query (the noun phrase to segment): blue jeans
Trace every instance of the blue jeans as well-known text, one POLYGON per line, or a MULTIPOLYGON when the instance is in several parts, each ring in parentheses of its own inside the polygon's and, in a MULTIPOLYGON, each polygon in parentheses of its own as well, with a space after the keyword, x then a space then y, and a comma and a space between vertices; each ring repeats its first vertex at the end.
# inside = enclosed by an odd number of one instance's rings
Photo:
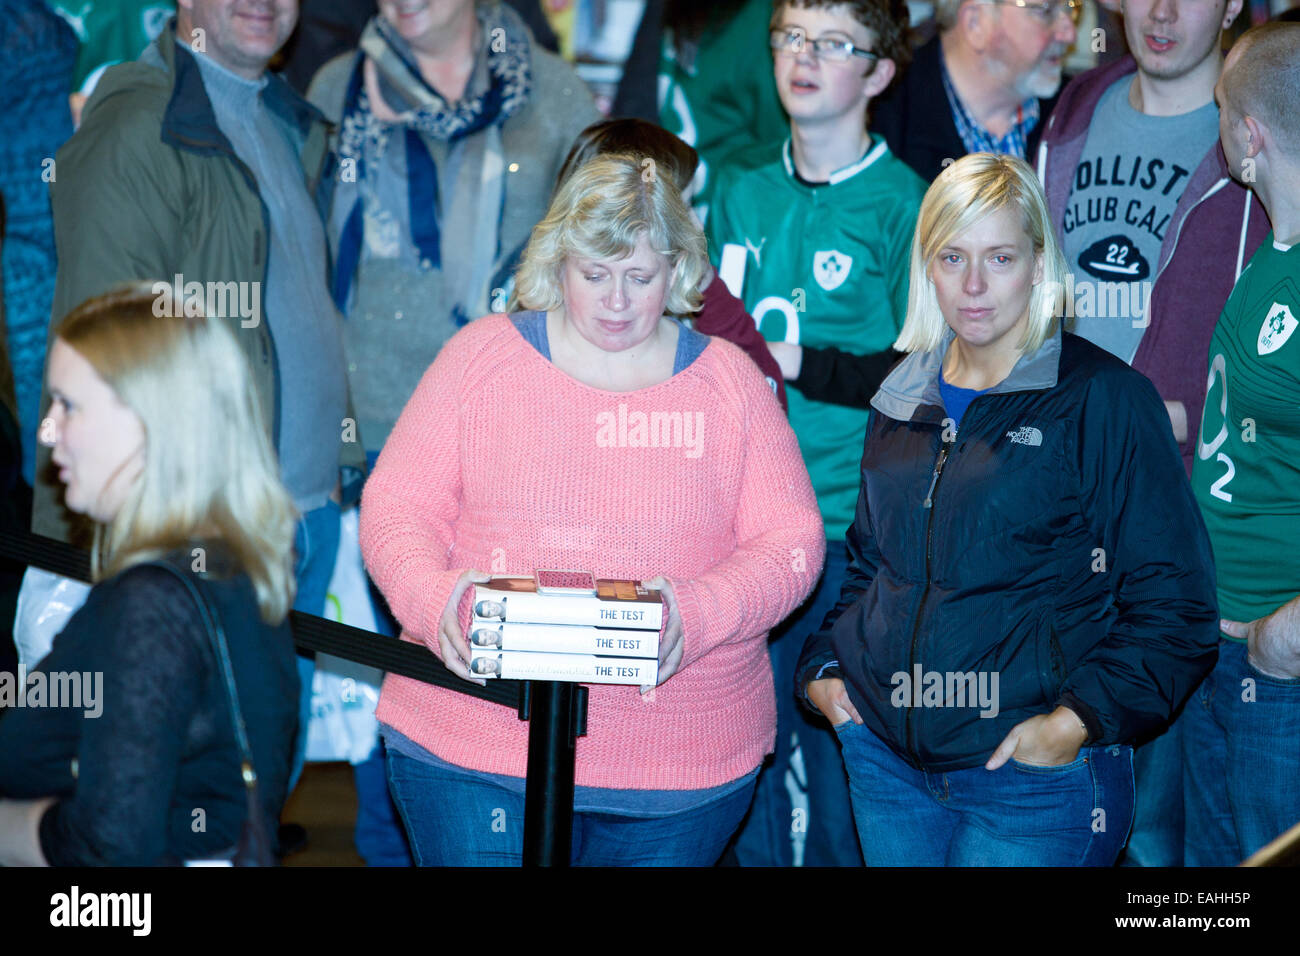
POLYGON ((368 866, 407 867, 414 865, 406 834, 389 790, 386 774, 386 750, 382 736, 367 759, 353 766, 354 780, 358 803, 357 819, 354 831, 354 842, 357 850, 368 866))
MULTIPOLYGON (((340 506, 331 500, 324 505, 305 514, 300 519, 296 530, 294 547, 297 588, 293 610, 324 617, 326 596, 337 556, 340 532, 340 506)), ((299 653, 298 666, 301 684, 298 733, 296 739, 288 793, 292 793, 303 769, 311 710, 313 677, 315 665, 314 657, 299 653)))
POLYGON ((1183 717, 1184 747, 1184 790, 1186 802, 1185 863, 1189 866, 1233 866, 1300 821, 1300 679, 1279 679, 1262 674, 1248 663, 1246 643, 1221 639, 1218 662, 1186 706, 1183 717))
POLYGON ((1183 867, 1184 821, 1182 722, 1181 714, 1157 736, 1139 742, 1134 749, 1134 770, 1136 795, 1134 820, 1123 862, 1125 866, 1160 867, 1183 867))
POLYGON ((1033 766, 1012 760, 993 772, 980 766, 946 773, 921 772, 903 761, 867 727, 848 721, 836 727, 848 773, 857 828, 867 866, 1112 866, 1122 848, 1133 819, 1134 793, 1131 746, 1083 747, 1074 762, 1054 767, 1033 766))
POLYGON ((771 761, 764 766, 758 778, 753 806, 734 843, 735 860, 742 866, 791 866, 792 862, 793 805, 785 783, 794 747, 791 734, 796 734, 805 773, 808 810, 803 864, 809 866, 861 866, 847 783, 835 736, 825 719, 800 707, 794 696, 794 674, 806 639, 821 628, 824 617, 838 603, 848 563, 847 550, 843 541, 827 541, 826 566, 818 586, 803 605, 772 632, 768 645, 774 675, 777 709, 777 739, 771 761))
MULTIPOLYGON (((490 782, 476 780, 391 750, 387 750, 389 786, 407 829, 413 854, 418 866, 521 866, 523 849, 524 797, 490 782)), ((754 788, 746 785, 701 807, 667 815, 643 816, 587 812, 575 812, 570 859, 574 866, 709 866, 716 862, 748 807, 754 788)))

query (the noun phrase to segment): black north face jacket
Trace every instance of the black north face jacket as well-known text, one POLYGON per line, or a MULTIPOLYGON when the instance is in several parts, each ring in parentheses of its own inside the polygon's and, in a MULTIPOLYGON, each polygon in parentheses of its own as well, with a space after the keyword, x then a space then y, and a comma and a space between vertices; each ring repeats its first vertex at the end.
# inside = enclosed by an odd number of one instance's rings
POLYGON ((938 370, 952 333, 936 351, 909 355, 886 379, 874 398, 866 435, 856 516, 846 538, 851 559, 840 601, 805 647, 796 676, 799 696, 814 675, 841 676, 866 725, 912 765, 939 772, 981 765, 1015 724, 1064 704, 1080 715, 1092 744, 1124 743, 1167 722, 1217 661, 1218 623, 1212 551, 1174 440, 1167 412, 1149 380, 1081 337, 1056 332, 1035 352, 1025 355, 1003 382, 971 403, 958 430, 946 416, 938 390, 938 370))

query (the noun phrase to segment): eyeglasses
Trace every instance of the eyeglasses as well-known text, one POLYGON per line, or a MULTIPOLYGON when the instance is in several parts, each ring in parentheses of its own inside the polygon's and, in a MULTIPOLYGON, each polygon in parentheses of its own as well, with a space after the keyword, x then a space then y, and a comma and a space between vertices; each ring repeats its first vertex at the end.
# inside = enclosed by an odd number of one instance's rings
POLYGON ((1030 0, 984 0, 984 2, 999 5, 1011 5, 1030 11, 1042 22, 1046 25, 1054 24, 1062 12, 1067 12, 1072 23, 1077 26, 1082 16, 1084 0, 1044 0, 1044 2, 1030 2, 1030 0))
POLYGON ((795 27, 784 29, 771 29, 770 34, 770 45, 774 51, 788 55, 796 55, 808 49, 817 59, 835 63, 847 63, 852 56, 862 57, 874 63, 879 59, 879 55, 858 47, 849 41, 829 38, 809 39, 803 29, 795 27))

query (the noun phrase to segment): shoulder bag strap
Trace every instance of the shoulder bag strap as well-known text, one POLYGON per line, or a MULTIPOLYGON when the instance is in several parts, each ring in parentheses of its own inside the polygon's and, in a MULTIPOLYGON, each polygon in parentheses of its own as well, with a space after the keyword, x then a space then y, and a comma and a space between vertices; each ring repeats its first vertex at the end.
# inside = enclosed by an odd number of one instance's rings
POLYGON ((194 581, 191 573, 180 569, 164 559, 147 563, 168 570, 183 583, 198 607, 215 654, 226 689, 231 711, 233 727, 241 758, 241 772, 245 787, 249 814, 234 856, 234 865, 251 866, 268 866, 276 864, 261 816, 261 803, 258 796, 257 777, 240 705, 227 643, 220 619, 203 589, 194 581))

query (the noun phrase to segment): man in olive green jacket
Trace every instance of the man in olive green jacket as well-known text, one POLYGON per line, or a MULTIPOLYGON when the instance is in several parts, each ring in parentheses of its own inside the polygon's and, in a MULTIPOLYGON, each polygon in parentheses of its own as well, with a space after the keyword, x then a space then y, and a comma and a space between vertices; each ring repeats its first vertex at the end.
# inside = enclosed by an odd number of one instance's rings
MULTIPOLYGON (((81 130, 58 152, 51 190, 59 265, 52 314, 55 322, 83 301, 129 279, 203 282, 207 300, 231 321, 252 368, 265 415, 278 449, 283 409, 292 402, 311 402, 312 395, 282 396, 279 363, 265 308, 271 223, 255 179, 221 132, 194 53, 170 25, 139 60, 107 70, 84 110, 81 130)), ((328 202, 330 190, 326 120, 277 77, 269 73, 261 99, 291 133, 306 190, 315 198, 318 213, 328 202)), ((61 504, 62 486, 48 477, 50 450, 42 446, 39 453, 32 530, 61 540, 84 541, 84 529, 61 504)), ((331 499, 346 506, 357 499, 366 460, 348 397, 347 414, 339 424, 339 480, 331 499)))

